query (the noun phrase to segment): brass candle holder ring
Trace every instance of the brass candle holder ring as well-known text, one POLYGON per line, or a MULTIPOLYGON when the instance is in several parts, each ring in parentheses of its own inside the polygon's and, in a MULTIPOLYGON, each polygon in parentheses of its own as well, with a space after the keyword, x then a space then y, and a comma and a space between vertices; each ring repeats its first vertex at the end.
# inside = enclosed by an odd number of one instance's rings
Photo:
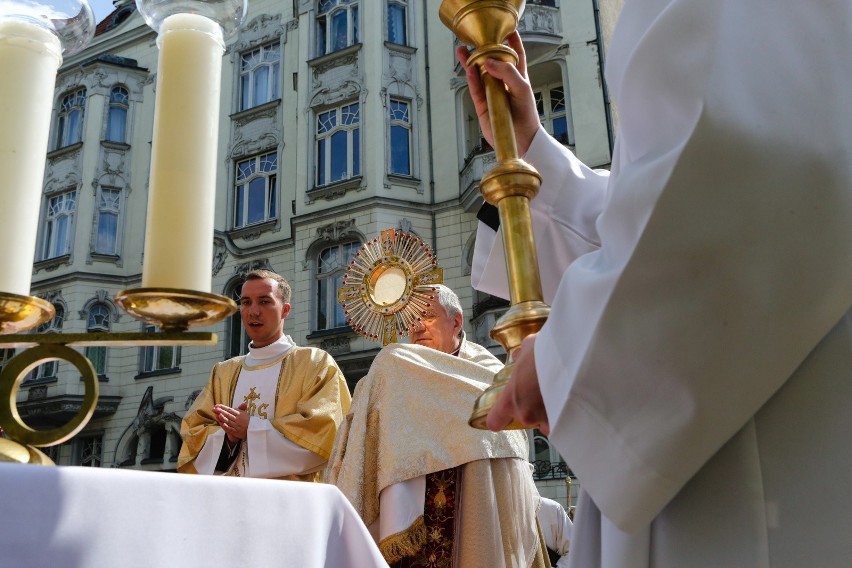
POLYGON ((71 347, 103 346, 108 347, 139 347, 153 345, 216 345, 217 335, 209 332, 186 332, 164 331, 152 333, 141 332, 125 333, 90 333, 11 334, 0 336, 0 348, 29 348, 17 354, 6 363, 0 373, 0 423, 9 439, 0 439, 0 462, 13 462, 46 465, 54 465, 49 457, 37 449, 62 443, 82 430, 94 414, 97 405, 99 386, 95 369, 87 358, 71 347), (53 360, 69 362, 77 368, 83 380, 84 398, 77 414, 64 426, 49 430, 35 430, 24 424, 17 410, 16 394, 29 372, 37 366, 53 360))
POLYGON ((44 465, 54 465, 51 459, 35 448, 59 444, 69 439, 83 429, 94 413, 99 394, 97 375, 91 362, 79 352, 64 345, 54 344, 43 344, 23 352, 10 360, 0 372, 0 423, 11 440, 4 440, 5 450, 0 446, 0 461, 17 461, 23 463, 34 463, 44 465), (81 407, 72 419, 66 425, 50 430, 35 430, 26 425, 21 419, 17 409, 16 396, 20 384, 31 370, 39 365, 54 360, 64 360, 75 366, 80 373, 84 384, 84 398, 81 407))
POLYGON ((158 326, 164 331, 184 331, 190 327, 209 325, 221 321, 236 312, 237 306, 233 300, 224 296, 192 290, 168 288, 137 288, 120 291, 114 299, 126 312, 135 318, 158 326))
POLYGON ((31 296, 24 296, 0 291, 0 335, 23 332, 32 329, 54 317, 55 309, 51 303, 43 299, 31 296))

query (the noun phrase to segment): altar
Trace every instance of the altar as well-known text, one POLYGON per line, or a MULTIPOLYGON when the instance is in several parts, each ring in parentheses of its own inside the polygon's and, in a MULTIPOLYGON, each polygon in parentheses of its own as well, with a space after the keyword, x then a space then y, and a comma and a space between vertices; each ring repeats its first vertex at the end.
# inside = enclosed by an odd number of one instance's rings
POLYGON ((53 467, 0 463, 0 566, 27 568, 203 567, 220 566, 231 568, 253 567, 344 568, 388 567, 370 534, 346 498, 332 485, 270 480, 189 475, 80 467, 53 467))

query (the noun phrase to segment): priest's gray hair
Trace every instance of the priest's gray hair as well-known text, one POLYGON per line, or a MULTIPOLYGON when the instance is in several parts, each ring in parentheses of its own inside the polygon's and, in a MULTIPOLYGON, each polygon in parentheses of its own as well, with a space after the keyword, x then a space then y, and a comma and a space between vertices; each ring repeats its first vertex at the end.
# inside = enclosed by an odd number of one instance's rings
POLYGON ((440 284, 433 287, 435 291, 435 296, 438 303, 446 312, 451 319, 455 317, 456 314, 461 314, 463 317, 463 309, 456 293, 445 285, 440 284))

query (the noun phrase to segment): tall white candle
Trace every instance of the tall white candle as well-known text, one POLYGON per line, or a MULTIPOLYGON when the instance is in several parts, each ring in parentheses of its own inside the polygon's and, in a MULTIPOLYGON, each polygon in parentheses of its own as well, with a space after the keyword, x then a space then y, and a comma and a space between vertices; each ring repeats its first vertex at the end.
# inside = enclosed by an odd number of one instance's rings
POLYGON ((217 147, 222 56, 224 49, 222 29, 217 23, 203 16, 192 14, 176 14, 166 18, 161 25, 158 42, 160 47, 147 218, 142 287, 173 288, 207 292, 211 289, 217 147))
POLYGON ((53 94, 57 70, 62 60, 62 46, 56 35, 44 27, 22 20, 0 20, 0 292, 29 296, 39 220, 39 213, 50 125, 53 94))

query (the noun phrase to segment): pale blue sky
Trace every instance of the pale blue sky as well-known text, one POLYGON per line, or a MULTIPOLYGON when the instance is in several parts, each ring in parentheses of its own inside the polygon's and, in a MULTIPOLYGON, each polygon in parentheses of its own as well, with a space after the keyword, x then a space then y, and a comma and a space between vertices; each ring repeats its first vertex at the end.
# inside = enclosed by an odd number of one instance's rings
POLYGON ((115 9, 111 0, 88 0, 94 13, 95 19, 98 23, 101 21, 115 9))

